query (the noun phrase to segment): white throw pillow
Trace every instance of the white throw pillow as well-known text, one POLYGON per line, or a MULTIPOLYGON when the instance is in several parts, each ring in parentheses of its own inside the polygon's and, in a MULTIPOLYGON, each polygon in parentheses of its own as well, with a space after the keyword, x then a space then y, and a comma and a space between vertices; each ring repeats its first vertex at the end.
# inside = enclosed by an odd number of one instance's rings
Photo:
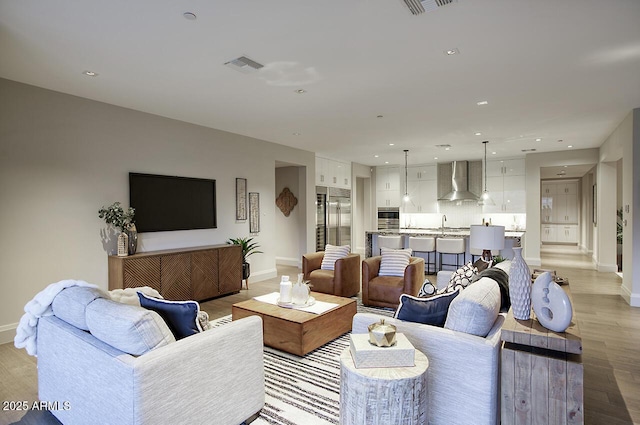
POLYGON ((485 337, 491 329, 499 313, 501 301, 501 293, 498 284, 492 279, 483 277, 461 292, 450 304, 445 324, 445 328, 478 336, 485 337))
POLYGON ((328 243, 325 247, 325 253, 322 261, 321 268, 323 270, 334 270, 335 266, 335 263, 338 259, 346 257, 350 252, 350 245, 335 246, 328 243))
POLYGON ((395 276, 404 277, 404 273, 406 268, 409 264, 412 253, 412 249, 399 249, 397 250, 383 247, 381 250, 382 256, 381 263, 378 275, 381 276, 395 276))

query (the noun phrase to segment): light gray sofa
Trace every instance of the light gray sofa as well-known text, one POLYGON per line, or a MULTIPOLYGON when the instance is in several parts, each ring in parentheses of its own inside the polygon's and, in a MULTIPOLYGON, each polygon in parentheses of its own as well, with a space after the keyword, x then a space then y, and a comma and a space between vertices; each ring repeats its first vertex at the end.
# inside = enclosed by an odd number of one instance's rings
MULTIPOLYGON (((500 334, 506 316, 505 312, 498 314, 486 337, 482 337, 445 328, 400 320, 367 313, 358 313, 353 318, 353 333, 368 333, 368 325, 385 318, 385 323, 395 325, 398 333, 403 333, 416 349, 425 354, 429 360, 428 381, 428 412, 430 425, 496 425, 499 421, 499 366, 501 339, 500 334)), ((442 272, 438 274, 438 281, 447 281, 452 272, 442 272)), ((502 268, 508 273, 509 264, 504 264, 502 268)))
MULTIPOLYGON (((156 340, 147 332, 140 333, 138 329, 149 324, 162 326, 164 322, 157 313, 138 307, 107 300, 91 292, 92 288, 67 288, 57 298, 71 289, 74 295, 58 306, 54 298, 53 309, 54 315, 40 318, 37 331, 38 373, 39 400, 53 403, 52 413, 65 425, 99 423, 114 425, 123 424, 151 425, 212 423, 230 425, 238 425, 262 409, 264 402, 264 379, 262 321, 257 315, 175 341, 170 333, 156 340), (86 327, 107 332, 113 329, 116 338, 131 331, 140 334, 143 345, 153 348, 140 355, 132 355, 118 349, 93 335, 86 327), (139 318, 127 329, 127 321, 132 317, 139 318)), ((141 346, 129 341, 125 345, 135 351, 141 346)))

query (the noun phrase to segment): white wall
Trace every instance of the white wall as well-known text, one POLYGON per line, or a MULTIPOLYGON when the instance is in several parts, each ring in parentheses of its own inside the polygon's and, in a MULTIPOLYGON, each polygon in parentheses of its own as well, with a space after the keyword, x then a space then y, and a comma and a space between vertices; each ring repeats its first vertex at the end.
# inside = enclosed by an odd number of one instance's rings
MULTIPOLYGON (((12 339, 25 303, 50 283, 69 278, 87 280, 107 290, 107 251, 114 241, 103 244, 101 236, 106 224, 97 216, 98 208, 118 200, 128 206, 128 175, 129 171, 216 179, 218 229, 140 234, 139 250, 143 251, 224 243, 229 237, 249 236, 248 221, 235 222, 235 177, 247 178, 249 191, 261 193, 261 231, 256 237, 264 253, 252 257, 252 280, 274 277, 278 239, 275 229, 275 162, 280 161, 305 166, 312 177, 315 171, 315 157, 313 153, 72 96, 0 79, 0 232, 3 242, 0 248, 0 343, 12 339)), ((314 214, 305 206, 301 211, 307 225, 299 234, 302 246, 313 249, 314 214)), ((315 192, 312 178, 302 183, 303 205, 307 203, 306 194, 315 192)))
POLYGON ((640 211, 640 194, 637 189, 640 185, 640 147, 640 124, 640 108, 630 112, 600 148, 600 157, 602 161, 611 162, 617 161, 622 157, 622 196, 623 216, 627 224, 623 228, 623 272, 622 295, 632 306, 640 306, 640 268, 633 265, 640 263, 640 214, 635 214, 635 210, 640 211))
POLYGON ((305 202, 300 196, 300 189, 299 174, 304 171, 297 167, 281 167, 276 169, 276 184, 275 194, 276 199, 285 188, 288 188, 298 200, 298 203, 293 209, 287 218, 276 205, 275 211, 275 232, 277 243, 275 247, 276 251, 276 263, 290 266, 301 267, 301 256, 307 251, 301 252, 300 240, 299 235, 304 232, 305 224, 305 216, 304 212, 305 202))

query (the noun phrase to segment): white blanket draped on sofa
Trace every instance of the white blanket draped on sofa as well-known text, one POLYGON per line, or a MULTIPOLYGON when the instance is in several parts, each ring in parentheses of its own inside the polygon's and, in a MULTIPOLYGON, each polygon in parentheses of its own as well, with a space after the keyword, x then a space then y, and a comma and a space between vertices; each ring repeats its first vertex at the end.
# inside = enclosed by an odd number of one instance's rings
POLYGON ((76 286, 83 286, 97 288, 97 286, 80 280, 62 280, 51 284, 34 296, 35 297, 24 306, 25 313, 21 318, 19 322, 14 340, 14 345, 18 348, 25 348, 28 354, 33 356, 37 356, 36 340, 37 334, 37 325, 40 317, 52 315, 51 304, 60 291, 66 288, 76 286))

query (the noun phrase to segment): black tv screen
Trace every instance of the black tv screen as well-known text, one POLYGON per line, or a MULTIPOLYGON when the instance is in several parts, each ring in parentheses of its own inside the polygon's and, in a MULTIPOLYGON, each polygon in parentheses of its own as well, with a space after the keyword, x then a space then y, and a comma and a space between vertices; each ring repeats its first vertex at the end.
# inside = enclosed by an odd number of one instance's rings
POLYGON ((216 180, 133 173, 129 173, 130 201, 130 206, 135 209, 135 223, 138 232, 149 232, 183 230, 216 228, 216 180))

